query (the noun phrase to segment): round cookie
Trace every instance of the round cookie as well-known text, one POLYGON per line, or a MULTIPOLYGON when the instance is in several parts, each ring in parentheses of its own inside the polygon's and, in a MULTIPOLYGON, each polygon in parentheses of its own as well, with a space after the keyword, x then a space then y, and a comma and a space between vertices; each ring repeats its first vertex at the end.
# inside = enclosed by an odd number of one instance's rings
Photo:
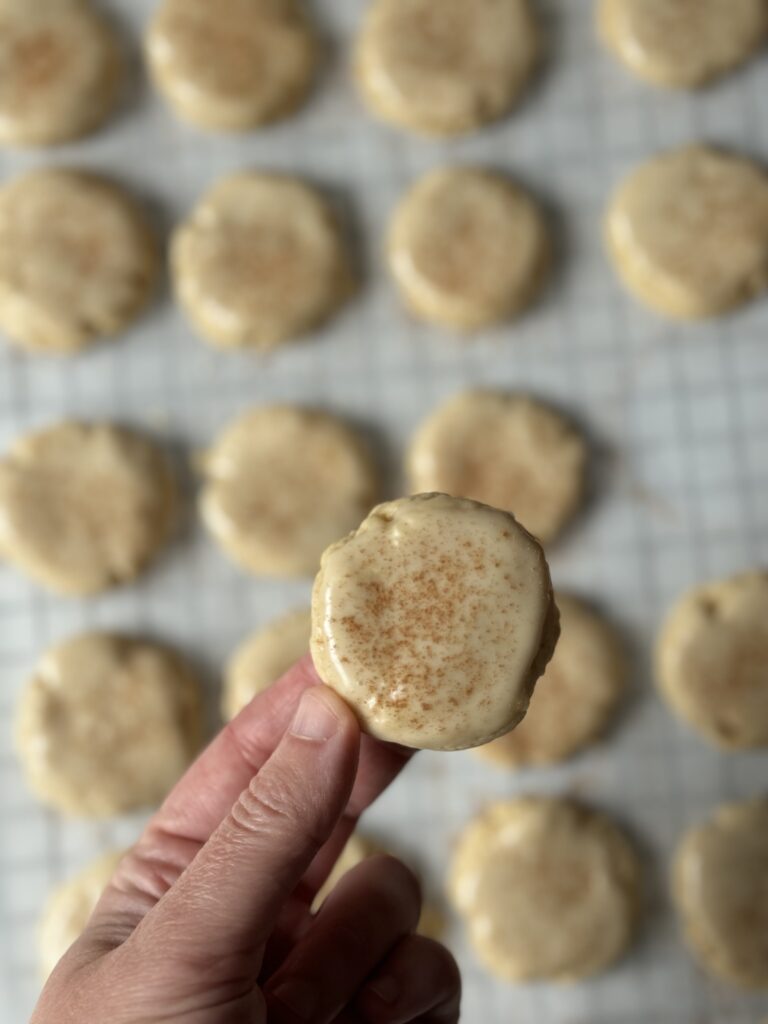
POLYGON ((353 290, 352 271, 337 222, 327 202, 311 187, 289 177, 245 171, 222 179, 203 197, 186 222, 177 229, 172 244, 172 267, 178 299, 201 335, 212 344, 225 348, 270 349, 312 330, 336 312, 353 290))
POLYGON ((315 574, 324 548, 353 528, 374 504, 378 487, 373 463, 358 436, 337 418, 319 411, 291 406, 268 406, 248 412, 233 422, 201 459, 205 486, 201 501, 202 514, 208 529, 224 550, 237 564, 256 575, 291 577, 315 574))
POLYGON ((122 189, 94 175, 68 170, 33 170, 0 188, 0 328, 13 342, 30 351, 47 354, 69 354, 123 330, 146 306, 160 274, 156 244, 140 208, 122 189))
POLYGON ((762 0, 706 0, 600 0, 598 11, 599 29, 605 43, 632 72, 655 85, 674 88, 692 88, 704 85, 743 64, 763 43, 768 35, 768 5, 762 0))
POLYGON ((505 115, 516 103, 532 75, 538 61, 540 49, 539 33, 528 0, 441 0, 437 8, 432 0, 376 0, 367 13, 357 48, 356 62, 357 76, 363 98, 374 113, 396 125, 424 135, 450 136, 466 133, 505 115))
POLYGON ((46 652, 22 692, 16 722, 16 744, 29 787, 43 803, 69 816, 100 818, 158 805, 181 775, 199 748, 202 730, 202 714, 199 688, 188 667, 175 653, 153 643, 110 633, 86 633, 73 638, 46 652))
POLYGON ((662 154, 633 171, 618 188, 609 209, 606 224, 606 241, 617 271, 627 288, 653 310, 672 318, 698 319, 716 316, 744 304, 768 288, 768 176, 751 161, 695 145, 662 154))
POLYGON ((721 807, 710 821, 690 830, 681 842, 675 859, 673 873, 673 894, 687 943, 705 969, 713 975, 729 983, 745 988, 768 989, 768 900, 765 895, 768 876, 768 800, 761 800, 721 807))
POLYGON ((311 651, 317 672, 355 711, 364 730, 379 739, 418 748, 450 750, 479 746, 511 730, 523 718, 534 686, 550 658, 559 632, 548 567, 541 546, 508 514, 468 500, 430 493, 378 505, 357 530, 325 551, 313 590, 311 651))
POLYGON ((62 957, 83 932, 93 911, 124 853, 113 851, 101 856, 55 890, 47 903, 41 923, 39 937, 42 975, 48 977, 62 957))
POLYGON ((768 747, 768 572, 752 572, 701 586, 686 594, 671 611, 660 634, 657 651, 657 677, 660 690, 672 709, 685 721, 719 748, 730 749, 768 747))
POLYGON ((466 828, 454 855, 448 887, 456 909, 464 918, 473 946, 486 967, 502 979, 513 982, 541 980, 574 981, 600 972, 624 953, 634 934, 639 914, 641 879, 637 856, 622 832, 607 817, 564 800, 541 798, 525 798, 494 804, 466 828))
POLYGON ((511 319, 528 307, 540 290, 550 264, 550 245, 546 225, 534 201, 510 180, 491 172, 467 168, 448 168, 429 173, 410 190, 395 213, 389 233, 389 266, 407 304, 419 317, 453 330, 470 331, 511 319))
POLYGON ((310 88, 317 61, 317 44, 302 0, 188 0, 163 0, 153 19, 146 41, 147 60, 155 83, 179 117, 207 130, 245 131, 289 114, 301 103, 310 88))
POLYGON ((311 628, 311 609, 302 607, 280 617, 250 636, 236 651, 227 668, 225 683, 222 699, 222 711, 225 720, 231 720, 258 694, 264 691, 308 651, 311 628))
POLYGON ((625 654, 618 637, 607 621, 584 602, 572 596, 556 593, 555 598, 560 616, 560 637, 552 659, 538 683, 525 718, 513 731, 476 751, 484 758, 505 767, 514 768, 527 765, 547 765, 565 760, 590 744, 604 732, 625 689, 627 669, 625 654))
POLYGON ((113 110, 118 101, 123 75, 123 59, 114 33, 88 0, 0 0, 0 142, 8 145, 37 146, 57 144, 85 135, 99 126, 113 110))
POLYGON ((127 430, 110 425, 66 422, 21 437, 0 462, 0 551, 5 559, 42 585, 57 593, 79 596, 90 595, 133 579, 154 558, 167 539, 177 518, 177 488, 164 455, 147 440, 127 430))
POLYGON ((418 429, 409 446, 405 465, 412 492, 439 491, 472 499, 512 513, 531 532, 544 543, 553 540, 575 516, 584 497, 587 459, 587 442, 565 418, 547 406, 525 395, 488 391, 470 391, 454 396, 438 407, 418 429))

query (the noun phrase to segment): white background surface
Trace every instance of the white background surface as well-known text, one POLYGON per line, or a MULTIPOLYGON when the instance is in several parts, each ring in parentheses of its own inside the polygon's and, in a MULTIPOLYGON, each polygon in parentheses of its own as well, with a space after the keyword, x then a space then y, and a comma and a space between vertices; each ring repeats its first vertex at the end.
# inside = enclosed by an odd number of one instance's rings
MULTIPOLYGON (((431 888, 441 888, 452 842, 467 819, 490 799, 520 792, 572 792, 614 813, 634 833, 647 861, 648 911, 641 941, 619 967, 593 982, 569 988, 502 986, 483 974, 455 927, 449 937, 466 973, 465 1021, 478 1024, 755 1024, 768 1013, 768 1000, 727 991, 702 976, 679 943, 666 894, 667 859, 681 831, 724 799, 747 798, 767 789, 768 753, 720 756, 672 720, 652 692, 648 652, 661 616, 680 591, 696 582, 768 561, 768 300, 713 325, 679 327, 660 321, 625 297, 604 260, 599 221, 610 189, 625 171, 660 148, 703 138, 768 159, 768 63, 764 57, 727 82, 696 97, 661 94, 632 80, 600 50, 593 36, 591 2, 555 0, 540 4, 549 42, 549 58, 529 99, 509 121, 454 144, 412 140, 370 120, 348 81, 347 46, 363 6, 361 0, 316 0, 329 41, 328 64, 308 109, 287 124, 243 138, 211 138, 178 125, 141 80, 140 70, 120 118, 92 140, 48 154, 0 154, 1 177, 47 162, 91 168, 114 176, 143 195, 165 231, 218 175, 249 165, 305 174, 334 194, 356 238, 367 275, 359 300, 323 333, 263 360, 214 352, 198 341, 164 293, 149 316, 122 339, 69 362, 28 358, 0 345, 0 447, 24 429, 70 415, 133 422, 163 438, 180 466, 239 411, 268 400, 310 401, 351 418, 369 433, 397 494, 400 453, 412 429, 436 402, 465 386, 482 384, 528 389, 561 405, 587 428, 596 446, 594 500, 580 523, 551 555, 556 583, 576 588, 612 609, 637 654, 633 697, 607 743, 561 769, 507 776, 467 755, 422 755, 370 816, 370 827, 423 866, 431 888), (399 195, 418 174, 446 161, 478 162, 504 169, 529 184, 549 207, 560 245, 559 271, 539 306, 519 324, 464 343, 414 323, 403 313, 384 270, 380 249, 387 218, 399 195)), ((104 824, 67 823, 37 807, 25 789, 11 749, 11 722, 17 691, 43 647, 75 630, 105 626, 156 633, 198 660, 217 701, 217 672, 224 657, 250 628, 308 598, 309 585, 252 581, 224 562, 191 513, 183 535, 158 568, 135 586, 88 603, 53 599, 0 566, 0 1018, 3 1024, 26 1020, 37 992, 36 924, 49 888, 103 848, 132 841, 140 826, 139 818, 104 824)), ((111 0, 134 51, 153 0, 111 0)))

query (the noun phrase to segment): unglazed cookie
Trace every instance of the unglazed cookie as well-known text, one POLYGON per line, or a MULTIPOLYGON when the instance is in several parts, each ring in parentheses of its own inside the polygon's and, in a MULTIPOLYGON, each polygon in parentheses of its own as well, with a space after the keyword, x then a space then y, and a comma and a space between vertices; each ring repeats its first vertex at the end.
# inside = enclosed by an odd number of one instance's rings
POLYGON ((0 462, 0 550, 2 557, 48 589, 63 594, 87 596, 133 579, 154 557, 167 540, 177 516, 177 489, 165 457, 148 440, 127 430, 110 425, 66 422, 21 437, 0 462))
POLYGON ((682 598, 670 613, 660 634, 657 653, 657 674, 660 690, 672 708, 690 725, 717 746, 727 749, 743 749, 768 746, 768 572, 755 572, 740 575, 696 588, 682 598))
POLYGON ((123 62, 117 40, 105 21, 88 0, 0 0, 0 141, 10 145, 33 146, 56 144, 85 135, 100 125, 116 106, 122 80, 123 62))
POLYGON ((674 318, 695 319, 715 316, 747 302, 768 288, 768 176, 753 162, 702 146, 690 146, 660 155, 633 171, 617 190, 609 209, 606 224, 607 244, 619 275, 629 290, 655 311, 674 318))
POLYGON ((584 496, 587 459, 587 442, 565 418, 551 408, 525 395, 488 391, 471 391, 459 394, 442 404, 423 422, 410 443, 406 463, 409 486, 413 492, 439 491, 473 499, 510 512, 543 543, 553 540, 576 514, 584 496))
POLYGON ((377 481, 372 461, 358 436, 337 418, 319 411, 289 406, 268 406, 246 413, 229 426, 201 460, 205 486, 201 501, 202 514, 207 527, 226 553, 240 566, 257 575, 289 577, 315 574, 324 548, 354 527, 376 501, 377 481))
POLYGON ((206 130, 244 131, 287 115, 302 102, 310 86, 316 65, 316 44, 303 0, 185 0, 163 0, 155 15, 148 34, 146 48, 150 68, 156 84, 180 117, 206 130))
POLYGON ((376 0, 367 13, 357 49, 357 76, 363 97, 373 112, 391 123, 421 134, 450 136, 466 133, 505 115, 516 103, 536 67, 540 50, 539 34, 528 0, 443 0, 436 6, 432 0, 376 0))
POLYGON ((633 0, 599 0, 598 20, 601 34, 607 45, 630 70, 653 84, 676 88, 691 88, 703 85, 741 65, 761 46, 768 34, 768 6, 763 0, 633 0))
POLYGON ((524 310, 539 292, 550 264, 550 245, 545 222, 535 202, 515 184, 498 174, 471 168, 449 168, 430 173, 413 187, 397 209, 389 233, 389 266, 408 306, 422 318, 454 330, 469 331, 510 319, 524 310))
POLYGON ((87 632, 51 649, 41 660, 21 695, 16 725, 16 743, 29 787, 43 803, 69 816, 101 818, 159 804, 183 772, 199 747, 202 732, 200 690, 187 665, 174 653, 156 644, 116 634, 87 632))
POLYGON ((41 923, 39 936, 42 973, 45 978, 51 973, 62 957, 83 932, 94 909, 124 854, 115 850, 101 856, 55 890, 47 903, 41 923))
POLYGON ((253 634, 239 647, 228 665, 222 699, 222 711, 225 719, 232 719, 258 694, 262 692, 281 676, 308 651, 311 628, 311 612, 309 608, 300 608, 280 617, 253 634))
POLYGON ((605 730, 625 689, 627 668, 624 650, 612 626, 582 601, 570 595, 556 593, 555 597, 560 616, 560 637, 552 659, 538 683, 525 718, 516 729, 477 751, 482 757, 506 767, 548 764, 565 760, 597 739, 605 730))
POLYGON ((465 920, 470 939, 483 962, 497 977, 514 982, 540 980, 573 981, 598 973, 624 953, 635 933, 640 901, 640 869, 636 854, 621 831, 607 817, 564 800, 525 798, 494 804, 466 828, 455 853, 448 886, 455 907, 465 920))
POLYGON ((547 563, 540 545, 509 514, 477 503, 440 494, 427 494, 378 505, 357 530, 325 551, 313 590, 311 651, 318 674, 355 710, 364 730, 377 738, 419 748, 451 750, 477 746, 510 731, 523 718, 535 683, 551 656, 558 635, 557 616, 547 563))
POLYGON ((681 843, 676 856, 673 873, 673 893, 686 940, 704 968, 713 975, 735 985, 747 988, 768 989, 768 900, 765 895, 768 876, 768 800, 761 800, 721 807, 711 820, 690 830, 681 843))
POLYGON ((290 177, 245 171, 222 179, 203 197, 186 222, 177 229, 172 243, 172 267, 178 299, 203 337, 215 345, 226 348, 269 349, 310 331, 335 313, 352 291, 352 271, 336 219, 326 201, 311 187, 290 177))

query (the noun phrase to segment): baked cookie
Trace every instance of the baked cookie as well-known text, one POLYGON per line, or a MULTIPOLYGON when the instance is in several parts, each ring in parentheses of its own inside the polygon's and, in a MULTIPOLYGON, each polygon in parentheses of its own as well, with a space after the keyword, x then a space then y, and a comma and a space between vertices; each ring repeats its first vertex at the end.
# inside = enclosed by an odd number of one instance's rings
POLYGON ((584 497, 588 447, 583 436, 560 414, 529 396, 489 391, 468 391, 445 401, 422 423, 412 440, 405 460, 409 486, 413 493, 439 491, 473 499, 512 513, 532 533, 544 543, 552 541, 574 517, 584 497))
POLYGON ((93 911, 124 853, 113 851, 102 855, 73 877, 55 889, 47 903, 41 923, 39 937, 42 974, 47 978, 70 947, 82 934, 93 911))
POLYGON ((57 144, 85 135, 98 127, 114 109, 119 98, 124 68, 119 44, 112 30, 88 0, 0 0, 0 142, 8 145, 37 146, 57 144))
POLYGON ((337 221, 325 200, 311 187, 290 177, 245 171, 222 179, 204 196, 187 221, 176 230, 172 245, 172 267, 178 299, 202 336, 216 346, 268 350, 313 329, 335 313, 352 292, 353 276, 337 221))
POLYGON ((681 842, 675 860, 673 874, 673 894, 687 943, 703 967, 715 977, 744 988, 768 989, 768 901, 764 892, 768 875, 768 800, 761 800, 721 807, 709 821, 690 830, 681 842))
POLYGON ((560 637, 552 659, 538 683, 525 718, 512 732, 477 750, 479 755, 504 767, 551 764, 565 760, 592 743, 604 732, 625 690, 627 667, 624 650, 612 626, 589 606, 573 596, 556 593, 555 598, 560 615, 560 637))
POLYGON ((201 460, 205 486, 201 501, 202 516, 208 529, 231 559, 253 574, 286 577, 312 575, 317 570, 323 549, 353 528, 374 504, 378 487, 373 462, 358 436, 340 420, 326 413, 293 406, 268 406, 246 413, 229 426, 201 460))
POLYGON ((768 747, 768 572, 752 572, 698 587, 685 595, 671 611, 660 634, 657 651, 657 677, 660 690, 672 709, 685 721, 715 745, 725 749, 768 747))
POLYGON ((692 88, 701 86, 729 72, 748 60, 768 37, 768 6, 764 0, 675 0, 599 0, 598 13, 599 30, 607 46, 632 72, 655 85, 674 88, 692 88))
POLYGON ((303 0, 184 0, 162 0, 151 24, 146 41, 147 60, 155 83, 179 117, 203 129, 226 131, 245 131, 288 115, 303 101, 311 85, 317 61, 317 46, 303 0))
POLYGON ((265 690, 282 675, 309 650, 309 640, 311 629, 311 609, 300 608, 278 618, 253 634, 239 647, 228 665, 222 699, 222 710, 225 720, 231 720, 258 694, 265 690))
POLYGON ((743 304, 768 289, 768 176, 753 162, 696 144, 662 154, 633 171, 618 188, 609 209, 606 224, 606 241, 617 271, 627 288, 649 307, 662 314, 679 319, 697 319, 717 316, 743 304))
POLYGON ((135 433, 112 425, 65 422, 21 437, 0 462, 0 551, 5 559, 51 591, 76 596, 93 594, 133 579, 154 558, 168 538, 177 519, 178 498, 176 485, 165 457, 152 443, 135 433))
POLYGON ((378 505, 356 531, 325 551, 313 590, 311 651, 318 674, 355 710, 364 730, 379 739, 418 748, 453 750, 481 745, 511 730, 523 718, 534 686, 550 658, 559 632, 547 563, 540 545, 508 514, 471 501, 429 493, 378 505))
POLYGON ((357 77, 363 98, 374 113, 395 125, 426 135, 449 136, 467 133, 508 113, 520 97, 536 67, 540 51, 539 31, 527 0, 441 0, 437 6, 432 0, 376 0, 368 11, 359 40, 356 59, 357 77))
POLYGON ((202 714, 199 688, 188 667, 176 654, 156 644, 117 634, 85 633, 66 641, 45 654, 21 694, 16 724, 16 744, 29 787, 43 803, 69 816, 101 818, 158 805, 181 775, 199 748, 202 732, 202 714))
POLYGON ((467 827, 455 853, 449 880, 449 892, 456 908, 465 921, 471 941, 483 963, 493 974, 507 981, 522 982, 538 980, 573 981, 599 973, 624 953, 634 934, 639 914, 641 881, 637 855, 621 831, 606 816, 564 800, 531 797, 494 804, 467 827))
POLYGON ((399 205, 390 228, 388 252, 390 269, 408 306, 417 316, 453 330, 470 331, 511 319, 528 307, 540 290, 550 264, 550 244, 546 224, 535 202, 520 188, 501 175, 471 168, 450 168, 432 172, 418 182, 399 205))

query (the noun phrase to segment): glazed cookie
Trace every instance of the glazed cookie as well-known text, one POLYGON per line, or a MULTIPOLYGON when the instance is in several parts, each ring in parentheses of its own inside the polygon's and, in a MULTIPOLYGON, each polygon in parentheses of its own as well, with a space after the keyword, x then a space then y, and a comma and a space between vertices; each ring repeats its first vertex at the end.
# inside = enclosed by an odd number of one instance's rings
POLYGON ((213 344, 225 348, 269 349, 310 331, 334 314, 351 293, 353 281, 351 267, 336 219, 327 203, 313 188, 289 177, 244 171, 221 180, 205 196, 174 236, 172 247, 172 268, 179 300, 201 335, 213 344))
POLYGON ((721 807, 711 820, 689 831, 678 848, 673 871, 673 893, 687 942, 705 969, 713 975, 729 983, 746 988, 768 989, 768 904, 765 889, 768 872, 768 801, 763 799, 721 807))
POLYGON ((222 701, 222 711, 225 720, 231 720, 258 694, 264 691, 308 651, 311 628, 311 610, 301 607, 275 620, 249 637, 238 649, 228 665, 222 701))
POLYGON ((313 80, 318 50, 303 0, 215 0, 163 0, 151 24, 146 43, 148 62, 155 82, 178 116, 204 129, 241 132, 281 118, 293 111, 305 97, 313 80))
POLYGON ((578 511, 585 489, 587 450, 586 441, 564 417, 542 403, 524 395, 487 391, 469 391, 453 397, 436 409, 417 431, 408 449, 406 470, 412 492, 440 491, 468 498, 511 512, 524 526, 545 543, 554 539, 578 511))
POLYGON ((13 342, 31 351, 49 354, 69 354, 122 330, 146 307, 160 272, 156 246, 148 225, 138 205, 120 188, 96 176, 69 170, 34 170, 0 188, 0 328, 13 342))
POLYGON ((529 306, 540 290, 550 263, 550 243, 544 220, 534 201, 516 185, 500 175, 476 169, 454 168, 431 172, 413 187, 397 209, 389 233, 389 266, 408 306, 421 318, 454 330, 471 331, 513 318, 529 306))
POLYGON ((598 19, 600 32, 606 44, 631 71, 653 84, 673 88, 691 88, 701 86, 729 72, 750 58, 768 36, 768 6, 764 0, 665 0, 599 0, 598 19))
POLYGON ((373 463, 358 436, 340 420, 322 412, 291 406, 266 406, 239 417, 201 459, 205 485, 201 503, 203 518, 212 535, 237 564, 254 574, 287 577, 314 574, 324 548, 354 527, 376 500, 377 482, 373 463))
POLYGON ((48 977, 62 957, 83 932, 93 911, 124 853, 113 851, 101 856, 72 878, 58 887, 53 893, 46 906, 40 928, 40 957, 43 977, 48 977))
POLYGON ((550 764, 565 760, 597 739, 605 730, 625 689, 627 669, 625 654, 618 637, 606 620, 576 597, 557 593, 556 601, 560 615, 560 638, 552 658, 537 686, 525 718, 516 729, 477 751, 483 757, 504 767, 550 764))
POLYGON ((154 557, 167 540, 176 521, 178 502, 176 485, 163 454, 140 435, 111 425, 65 422, 22 437, 0 462, 0 550, 4 558, 51 591, 76 596, 93 594, 133 579, 154 557))
POLYGON ((511 730, 523 718, 534 686, 550 658, 559 632, 547 563, 540 545, 508 514, 474 502, 430 493, 379 505, 355 532, 325 551, 313 591, 311 650, 317 672, 356 712, 364 730, 379 739, 418 748, 453 750, 481 745, 511 730))
POLYGON ((658 156, 631 173, 615 194, 606 221, 607 244, 620 277, 630 291, 655 311, 677 319, 711 318, 743 304, 768 289, 768 176, 754 163, 702 146, 690 146, 658 156))
POLYGON ((363 98, 375 114, 396 125, 426 135, 450 136, 467 133, 506 114, 516 103, 532 75, 538 61, 540 49, 539 33, 527 0, 442 0, 437 8, 432 0, 376 0, 366 17, 357 49, 357 76, 363 98))
POLYGON ((753 572, 698 587, 683 597, 670 613, 660 635, 657 654, 657 674, 660 690, 672 709, 691 726, 717 746, 726 749, 744 749, 768 746, 768 572, 753 572))
POLYGON ((637 856, 622 832, 607 817, 564 800, 525 798, 494 804, 466 828, 455 853, 448 886, 455 908, 464 918, 472 943, 485 965, 497 976, 512 983, 539 980, 574 981, 600 972, 624 953, 633 936, 639 915, 641 880, 637 856))
POLYGON ((0 0, 0 141, 8 145, 35 146, 56 144, 82 136, 98 127, 117 105, 123 74, 123 62, 118 42, 107 24, 87 0, 0 0))
POLYGON ((43 803, 69 816, 100 818, 158 805, 186 768, 200 745, 202 724, 199 687, 185 663, 171 651, 152 643, 108 633, 87 633, 54 647, 43 657, 21 695, 16 725, 16 744, 29 787, 43 803))

